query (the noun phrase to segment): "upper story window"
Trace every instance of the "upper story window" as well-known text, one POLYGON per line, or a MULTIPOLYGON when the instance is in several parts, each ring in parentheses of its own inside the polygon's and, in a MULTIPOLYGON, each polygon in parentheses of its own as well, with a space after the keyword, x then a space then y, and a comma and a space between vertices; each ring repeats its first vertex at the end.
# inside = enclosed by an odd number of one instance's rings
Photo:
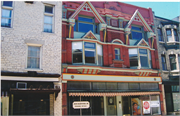
POLYGON ((176 56, 174 55, 169 55, 170 64, 171 70, 176 70, 176 56))
POLYGON ((102 65, 102 46, 96 43, 86 42, 73 42, 72 45, 72 51, 73 63, 84 64, 100 65, 102 65))
POLYGON ((178 54, 178 58, 179 68, 180 71, 180 54, 178 54))
POLYGON ((121 59, 120 56, 120 49, 119 48, 115 48, 114 50, 115 54, 115 58, 116 60, 120 60, 121 59))
POLYGON ((166 41, 171 42, 173 41, 172 35, 172 33, 171 29, 166 29, 167 38, 168 40, 166 41))
POLYGON ((44 10, 44 32, 47 32, 52 33, 53 31, 53 23, 54 11, 54 7, 49 5, 45 5, 44 10))
POLYGON ((163 40, 162 29, 158 28, 157 31, 158 31, 158 35, 159 41, 165 41, 163 40))
POLYGON ((143 34, 143 28, 135 26, 131 26, 131 31, 132 39, 141 40, 142 39, 144 35, 143 34))
POLYGON ((166 64, 166 60, 165 55, 161 55, 162 68, 162 70, 167 70, 166 64))
POLYGON ((96 24, 94 18, 90 17, 79 16, 77 21, 75 23, 74 27, 74 31, 82 32, 86 32, 85 33, 91 30, 93 33, 98 33, 98 24, 96 24))
POLYGON ((129 53, 130 65, 131 68, 138 68, 136 67, 143 68, 151 68, 151 61, 152 63, 151 58, 151 56, 150 51, 146 49, 134 48, 133 49, 129 49, 129 53))
POLYGON ((38 69, 40 69, 40 47, 36 46, 28 46, 28 50, 27 63, 27 68, 38 69))
POLYGON ((1 17, 1 27, 11 27, 12 25, 12 17, 13 3, 12 1, 3 1, 2 4, 2 9, 1 14, 2 12, 1 17))
POLYGON ((177 29, 172 30, 174 31, 174 35, 175 41, 179 41, 177 30, 177 29))

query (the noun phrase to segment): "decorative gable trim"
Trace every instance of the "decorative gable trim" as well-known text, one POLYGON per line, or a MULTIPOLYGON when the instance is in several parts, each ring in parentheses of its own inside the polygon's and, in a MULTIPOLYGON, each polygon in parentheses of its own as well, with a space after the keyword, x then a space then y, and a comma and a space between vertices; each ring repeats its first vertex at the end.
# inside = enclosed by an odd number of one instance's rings
POLYGON ((138 46, 144 46, 149 47, 148 43, 143 39, 141 39, 137 45, 138 46))
POLYGON ((130 28, 130 24, 131 25, 133 21, 137 21, 142 23, 145 28, 150 32, 153 32, 151 28, 147 23, 138 10, 138 8, 133 15, 128 23, 127 22, 126 28, 130 28))
POLYGON ((100 15, 96 10, 92 4, 88 1, 87 1, 83 3, 82 3, 76 10, 70 18, 74 19, 80 11, 83 11, 92 12, 97 19, 100 23, 106 23, 100 15))
POLYGON ((94 35, 92 31, 91 30, 85 34, 82 38, 93 39, 98 40, 98 38, 94 35))
POLYGON ((119 42, 119 44, 123 44, 124 46, 124 44, 121 40, 117 39, 114 39, 112 42, 112 43, 119 42))

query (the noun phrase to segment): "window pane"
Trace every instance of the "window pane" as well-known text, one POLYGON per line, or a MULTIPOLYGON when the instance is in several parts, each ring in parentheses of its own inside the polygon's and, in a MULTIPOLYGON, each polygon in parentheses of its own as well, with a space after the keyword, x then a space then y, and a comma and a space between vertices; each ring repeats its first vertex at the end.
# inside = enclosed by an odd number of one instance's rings
POLYGON ((44 24, 44 32, 50 32, 51 34, 52 30, 52 25, 46 24, 44 24))
POLYGON ((147 54, 147 50, 145 49, 139 49, 139 53, 142 54, 147 54))
POLYGON ((115 49, 115 54, 119 54, 118 49, 115 49))
POLYGON ((170 55, 169 58, 170 60, 171 70, 176 70, 176 59, 175 55, 170 55))
POLYGON ((167 29, 166 31, 167 35, 171 35, 171 29, 167 29))
POLYGON ((134 90, 139 90, 139 83, 129 83, 129 89, 134 90))
POLYGON ((81 21, 93 23, 93 19, 91 18, 79 17, 78 16, 78 20, 81 21))
POLYGON ((168 42, 173 42, 174 41, 171 35, 166 37, 168 37, 168 42))
POLYGON ((107 84, 106 82, 107 90, 117 90, 117 83, 112 83, 108 82, 107 84))
POLYGON ((95 50, 85 50, 85 63, 95 63, 95 50))
POLYGON ((158 90, 159 89, 158 84, 159 83, 140 83, 140 89, 143 90, 158 90))
POLYGON ((90 90, 90 82, 68 82, 67 85, 68 90, 90 90))
POLYGON ((137 53, 137 49, 129 49, 129 55, 130 63, 130 67, 137 66, 138 66, 138 59, 137 55, 138 57, 137 53))
POLYGON ((1 26, 4 27, 10 27, 11 25, 11 19, 7 19, 1 18, 1 26))
POLYGON ((82 53, 73 53, 73 63, 82 63, 82 53))
POLYGON ((130 59, 130 67, 137 66, 138 66, 138 59, 130 59))
POLYGON ((119 55, 115 55, 115 59, 119 59, 119 55))
POLYGON ((52 17, 50 16, 44 16, 44 23, 48 24, 52 24, 52 17))
POLYGON ((148 63, 148 59, 147 56, 140 56, 141 67, 149 67, 148 63))
POLYGON ((98 55, 98 64, 101 65, 102 65, 102 56, 98 55))
POLYGON ((93 89, 96 90, 105 90, 106 88, 105 82, 94 82, 92 83, 93 85, 93 89))
POLYGON ((129 49, 129 56, 130 58, 137 57, 137 49, 129 49))
POLYGON ((53 13, 53 7, 49 6, 45 6, 45 12, 48 13, 53 13))
POLYGON ((77 24, 76 26, 77 22, 75 20, 74 31, 76 31, 76 30, 77 26, 76 28, 77 24))
POLYGON ((82 51, 82 42, 73 42, 72 45, 72 50, 78 49, 82 51))
POLYGON ((93 26, 92 24, 81 23, 77 23, 79 24, 78 27, 79 25, 78 29, 79 27, 79 32, 87 32, 91 30, 93 32, 94 32, 93 29, 94 31, 93 26))
POLYGON ((140 40, 144 37, 142 37, 142 33, 138 32, 131 31, 133 32, 131 32, 132 36, 132 39, 140 40))
POLYGON ((84 42, 84 48, 96 49, 94 48, 96 48, 95 43, 84 42))
POLYGON ((128 90, 128 83, 118 83, 118 90, 128 90))
POLYGON ((3 9, 2 10, 2 17, 5 18, 11 18, 11 13, 12 11, 11 10, 3 9))
POLYGON ((12 6, 12 1, 3 1, 3 6, 13 7, 12 6))
POLYGON ((102 55, 102 45, 97 44, 97 51, 98 55, 102 55))
POLYGON ((136 27, 132 26, 132 30, 136 30, 141 31, 141 28, 140 27, 136 27))
POLYGON ((162 64, 162 68, 163 70, 167 70, 166 64, 166 60, 164 55, 161 56, 162 64))

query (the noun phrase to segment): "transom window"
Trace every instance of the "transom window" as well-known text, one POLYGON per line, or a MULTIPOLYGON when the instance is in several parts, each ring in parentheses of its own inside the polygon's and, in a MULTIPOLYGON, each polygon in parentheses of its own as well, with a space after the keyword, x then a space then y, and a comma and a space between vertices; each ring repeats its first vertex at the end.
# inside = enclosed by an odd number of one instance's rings
POLYGON ((133 48, 134 49, 129 49, 129 53, 130 65, 131 68, 138 68, 136 67, 143 68, 151 68, 152 63, 151 59, 151 55, 149 50, 147 49, 133 48))
POLYGON ((119 48, 115 48, 114 50, 115 54, 115 58, 116 60, 120 60, 121 59, 120 56, 120 49, 119 48))
POLYGON ((11 27, 12 21, 12 13, 13 7, 12 9, 13 3, 12 1, 3 1, 2 4, 2 10, 1 14, 2 12, 1 17, 1 27, 11 27))
POLYGON ((143 37, 143 29, 141 27, 131 26, 131 31, 132 39, 141 40, 143 37))
POLYGON ((89 17, 79 16, 77 21, 75 23, 74 27, 74 31, 83 32, 87 32, 91 30, 93 33, 98 33, 98 24, 96 24, 94 18, 93 17, 89 17))
POLYGON ((72 51, 73 63, 86 64, 102 65, 102 46, 96 43, 86 42, 72 42, 72 51))
POLYGON ((46 6, 45 4, 44 15, 44 32, 47 32, 52 33, 53 31, 53 17, 54 15, 53 10, 53 6, 46 6))
POLYGON ((171 68, 171 70, 176 70, 176 56, 174 55, 169 55, 170 64, 171 68))
POLYGON ((28 53, 27 64, 27 68, 32 68, 39 69, 40 67, 40 47, 34 46, 28 46, 28 53))

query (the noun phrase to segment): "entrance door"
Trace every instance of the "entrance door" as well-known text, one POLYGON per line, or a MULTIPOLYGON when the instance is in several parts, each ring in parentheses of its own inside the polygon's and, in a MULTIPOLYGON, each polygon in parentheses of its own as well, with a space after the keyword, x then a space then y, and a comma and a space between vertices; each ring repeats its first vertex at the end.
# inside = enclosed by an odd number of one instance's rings
POLYGON ((117 114, 116 105, 116 97, 108 97, 106 98, 107 108, 107 115, 116 115, 117 114))

